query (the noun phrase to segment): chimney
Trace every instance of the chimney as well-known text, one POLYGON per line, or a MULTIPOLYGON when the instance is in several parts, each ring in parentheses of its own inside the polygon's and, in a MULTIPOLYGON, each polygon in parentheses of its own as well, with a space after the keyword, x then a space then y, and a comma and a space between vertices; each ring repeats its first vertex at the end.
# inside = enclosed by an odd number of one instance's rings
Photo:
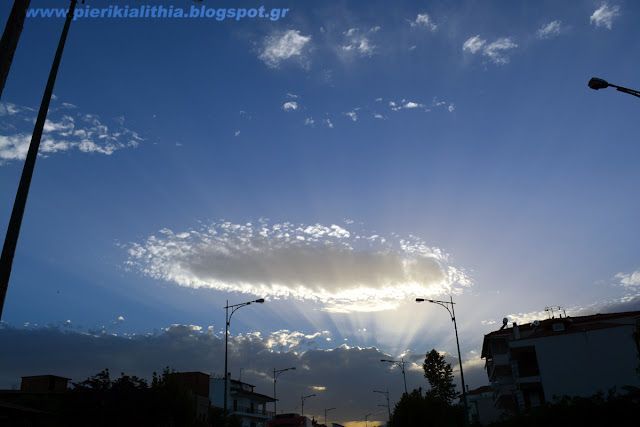
POLYGON ((514 337, 516 340, 520 339, 520 332, 518 326, 516 322, 513 322, 513 325, 514 337))

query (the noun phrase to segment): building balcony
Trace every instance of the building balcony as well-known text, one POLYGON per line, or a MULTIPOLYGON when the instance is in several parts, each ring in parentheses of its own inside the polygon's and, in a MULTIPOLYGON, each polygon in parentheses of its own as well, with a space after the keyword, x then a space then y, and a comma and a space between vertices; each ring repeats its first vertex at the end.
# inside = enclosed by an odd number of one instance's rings
POLYGON ((255 408, 238 406, 239 407, 234 408, 233 413, 240 415, 251 415, 260 418, 270 419, 275 415, 273 411, 269 411, 254 407, 255 408))

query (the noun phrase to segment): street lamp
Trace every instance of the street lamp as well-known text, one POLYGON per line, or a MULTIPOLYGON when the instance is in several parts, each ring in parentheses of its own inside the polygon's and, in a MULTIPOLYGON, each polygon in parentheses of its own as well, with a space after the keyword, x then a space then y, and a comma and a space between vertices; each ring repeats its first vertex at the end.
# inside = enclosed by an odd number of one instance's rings
POLYGON ((404 358, 402 356, 401 361, 390 360, 388 359, 381 359, 381 362, 388 362, 393 363, 400 367, 403 375, 404 382, 405 394, 408 394, 407 389, 406 381, 405 368, 404 358))
POLYGON ((468 424, 468 416, 467 399, 463 371, 459 342, 458 337, 457 325, 455 316, 454 303, 451 296, 450 298, 450 302, 419 298, 416 298, 416 302, 420 303, 425 301, 443 306, 450 313, 451 319, 454 325, 459 362, 462 387, 462 392, 463 402, 465 410, 465 424, 468 424), (451 309, 448 309, 450 305, 451 309))
POLYGON ((312 395, 302 396, 301 401, 301 412, 302 412, 301 416, 304 417, 304 401, 309 398, 312 397, 317 396, 314 394, 310 394, 312 395))
POLYGON ((274 380, 274 415, 278 414, 277 413, 277 407, 276 400, 277 402, 276 395, 276 386, 277 378, 280 374, 289 370, 294 370, 297 368, 293 367, 289 367, 291 368, 281 369, 283 370, 277 370, 274 368, 273 376, 274 380))
POLYGON ((622 92, 638 97, 640 97, 640 91, 635 90, 626 88, 609 83, 605 80, 600 78, 592 77, 588 83, 589 87, 595 90, 603 89, 609 87, 613 87, 622 92))
POLYGON ((369 426, 368 425, 368 417, 373 414, 368 414, 364 416, 365 420, 365 427, 369 426))
POLYGON ((228 413, 227 408, 228 379, 228 332, 230 324, 231 317, 236 311, 242 307, 247 306, 253 303, 264 303, 264 299, 262 298, 256 300, 233 305, 229 305, 228 300, 227 301, 227 305, 224 307, 226 311, 225 336, 225 369, 224 376, 225 374, 224 389, 224 420, 225 427, 227 424, 227 417, 228 413), (229 313, 229 309, 231 309, 231 313, 229 313))
POLYGON ((390 409, 389 394, 388 390, 386 391, 382 391, 374 390, 373 392, 384 394, 386 398, 387 402, 387 404, 385 405, 377 405, 380 406, 386 406, 388 410, 388 424, 390 421, 390 409))
POLYGON ((330 408, 326 409, 325 407, 324 414, 325 421, 324 422, 326 426, 327 423, 327 413, 332 410, 334 410, 337 408, 330 408))

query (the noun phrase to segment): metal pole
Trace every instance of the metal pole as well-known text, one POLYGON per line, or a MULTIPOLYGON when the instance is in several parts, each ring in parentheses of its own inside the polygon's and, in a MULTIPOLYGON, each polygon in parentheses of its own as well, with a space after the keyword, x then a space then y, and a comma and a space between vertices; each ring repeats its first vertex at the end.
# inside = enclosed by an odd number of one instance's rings
POLYGON ((10 69, 14 55, 23 27, 29 5, 31 0, 15 0, 13 6, 0 42, 0 97, 1 97, 10 69))
POLYGON ((276 388, 276 380, 277 382, 276 375, 276 370, 275 367, 273 371, 274 381, 274 417, 277 413, 277 405, 276 388))
POLYGON ((331 411, 332 410, 337 409, 335 408, 331 408, 327 409, 325 408, 324 414, 325 422, 325 426, 327 423, 327 412, 331 411))
POLYGON ((462 363, 459 343, 458 336, 457 325, 455 317, 455 313, 453 301, 451 295, 450 297, 451 304, 452 310, 452 319, 454 323, 454 326, 456 338, 457 348, 459 360, 460 371, 462 387, 462 393, 463 401, 465 412, 465 425, 468 425, 469 420, 468 419, 468 412, 466 390, 463 372, 463 367, 462 363))
POLYGON ((77 0, 71 0, 71 5, 67 14, 65 23, 57 49, 43 97, 26 159, 9 223, 0 260, 0 320, 2 317, 2 313, 18 238, 27 198, 43 130, 58 70, 70 25, 73 18, 77 0))
POLYGON ((228 311, 229 307, 228 300, 225 308, 226 312, 225 333, 225 369, 224 374, 225 378, 224 383, 224 423, 225 427, 227 426, 228 417, 227 410, 227 399, 228 377, 228 338, 229 318, 228 311))
POLYGON ((405 365, 403 357, 401 358, 402 362, 402 370, 404 382, 405 394, 408 394, 407 389, 406 379, 405 370, 405 365))

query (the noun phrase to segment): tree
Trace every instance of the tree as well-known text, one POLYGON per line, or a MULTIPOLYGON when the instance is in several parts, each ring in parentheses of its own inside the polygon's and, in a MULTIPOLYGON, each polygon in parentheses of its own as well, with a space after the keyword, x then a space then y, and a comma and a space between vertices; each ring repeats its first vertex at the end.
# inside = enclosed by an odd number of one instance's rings
POLYGON ((459 395, 455 390, 455 386, 453 382, 453 378, 451 365, 445 361, 444 356, 440 355, 434 348, 427 353, 423 365, 424 375, 427 379, 432 389, 428 393, 437 398, 442 400, 448 404, 459 395))
POLYGON ((464 425, 465 416, 462 406, 458 405, 452 405, 430 393, 422 394, 422 388, 414 389, 411 393, 403 395, 396 405, 389 421, 390 427, 456 427, 464 425))

